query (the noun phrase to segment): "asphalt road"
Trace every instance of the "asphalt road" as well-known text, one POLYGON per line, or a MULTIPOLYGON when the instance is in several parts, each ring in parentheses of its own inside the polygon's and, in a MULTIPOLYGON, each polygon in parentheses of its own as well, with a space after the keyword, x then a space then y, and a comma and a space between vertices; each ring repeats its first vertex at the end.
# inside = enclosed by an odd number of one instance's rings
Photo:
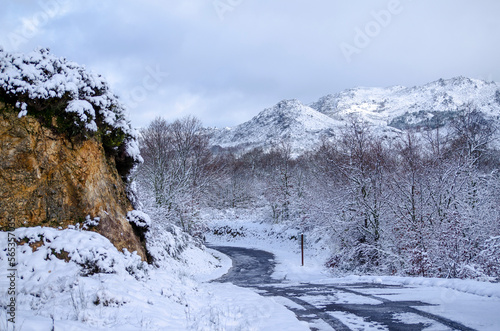
POLYGON ((415 301, 394 301, 367 293, 371 289, 403 289, 399 286, 376 284, 350 284, 334 285, 312 284, 287 284, 271 278, 275 264, 274 255, 265 251, 236 247, 215 246, 211 247, 231 257, 233 261, 233 266, 226 275, 216 280, 218 282, 229 282, 239 286, 255 289, 260 295, 286 298, 294 303, 286 306, 295 313, 298 319, 309 323, 311 330, 363 330, 368 327, 373 330, 423 330, 429 327, 433 330, 474 330, 459 323, 440 316, 419 310, 418 307, 431 305, 425 302, 415 301), (416 316, 416 318, 404 319, 399 316, 416 316), (338 318, 333 315, 340 315, 344 317, 338 318))

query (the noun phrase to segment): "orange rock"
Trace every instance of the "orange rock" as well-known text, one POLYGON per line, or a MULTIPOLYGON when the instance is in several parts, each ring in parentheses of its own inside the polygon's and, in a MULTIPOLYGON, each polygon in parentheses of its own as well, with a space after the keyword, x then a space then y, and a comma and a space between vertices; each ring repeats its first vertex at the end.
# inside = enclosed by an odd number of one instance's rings
POLYGON ((109 239, 120 251, 124 248, 136 252, 146 261, 146 251, 138 236, 134 232, 126 217, 127 212, 133 209, 125 193, 125 185, 117 172, 114 159, 106 156, 101 143, 95 138, 82 141, 71 141, 64 135, 57 134, 42 126, 35 118, 28 116, 17 118, 17 112, 11 107, 0 103, 0 230, 6 231, 8 219, 14 219, 16 227, 48 226, 65 228, 69 225, 82 224, 86 216, 100 217, 100 223, 94 230, 109 239))

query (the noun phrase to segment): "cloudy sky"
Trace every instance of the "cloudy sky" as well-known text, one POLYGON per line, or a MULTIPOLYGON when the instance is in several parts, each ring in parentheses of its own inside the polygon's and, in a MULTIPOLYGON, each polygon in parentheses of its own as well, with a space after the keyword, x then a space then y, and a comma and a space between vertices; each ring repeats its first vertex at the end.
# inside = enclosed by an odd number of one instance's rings
POLYGON ((52 53, 77 62, 105 76, 115 92, 128 104, 133 125, 138 127, 146 125, 157 116, 173 119, 192 114, 201 119, 206 126, 232 126, 250 119, 260 111, 284 99, 296 98, 307 104, 315 101, 322 96, 356 86, 415 86, 442 78, 461 76, 500 81, 500 0, 307 0, 142 0, 33 0, 2 0, 0 15, 0 45, 7 51, 28 52, 39 46, 51 48, 52 53))

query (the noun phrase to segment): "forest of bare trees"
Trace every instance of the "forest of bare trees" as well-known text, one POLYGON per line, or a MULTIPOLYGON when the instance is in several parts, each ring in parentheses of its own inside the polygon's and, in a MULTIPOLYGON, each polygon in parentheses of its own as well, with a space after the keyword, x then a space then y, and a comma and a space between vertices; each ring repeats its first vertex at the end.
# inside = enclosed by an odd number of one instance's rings
POLYGON ((207 132, 199 120, 189 117, 171 123, 159 118, 141 132, 141 153, 145 162, 136 169, 135 178, 143 207, 151 215, 159 214, 192 234, 200 235, 203 231, 198 213, 204 208, 265 209, 270 222, 289 224, 293 227, 327 236, 333 253, 327 264, 336 271, 460 278, 500 279, 500 152, 493 148, 494 124, 485 120, 478 111, 469 105, 446 127, 405 131, 396 139, 383 139, 373 134, 369 125, 352 118, 333 140, 324 142, 313 151, 297 156, 285 140, 269 150, 255 149, 242 154, 230 151, 212 152, 207 132))

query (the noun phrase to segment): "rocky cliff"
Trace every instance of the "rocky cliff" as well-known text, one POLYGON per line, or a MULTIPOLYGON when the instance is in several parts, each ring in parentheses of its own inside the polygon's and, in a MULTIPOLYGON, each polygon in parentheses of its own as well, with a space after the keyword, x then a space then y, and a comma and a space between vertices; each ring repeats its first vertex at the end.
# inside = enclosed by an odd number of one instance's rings
POLYGON ((42 126, 38 120, 31 116, 18 117, 15 108, 5 103, 0 103, 0 230, 6 230, 8 220, 13 220, 17 226, 45 226, 65 228, 72 225, 83 226, 86 221, 91 229, 105 236, 120 250, 124 248, 130 251, 137 251, 144 261, 147 255, 143 244, 126 218, 127 212, 133 209, 126 195, 123 181, 117 171, 114 158, 107 156, 102 145, 97 138, 76 140, 42 126), (99 222, 87 222, 90 220, 99 222))

